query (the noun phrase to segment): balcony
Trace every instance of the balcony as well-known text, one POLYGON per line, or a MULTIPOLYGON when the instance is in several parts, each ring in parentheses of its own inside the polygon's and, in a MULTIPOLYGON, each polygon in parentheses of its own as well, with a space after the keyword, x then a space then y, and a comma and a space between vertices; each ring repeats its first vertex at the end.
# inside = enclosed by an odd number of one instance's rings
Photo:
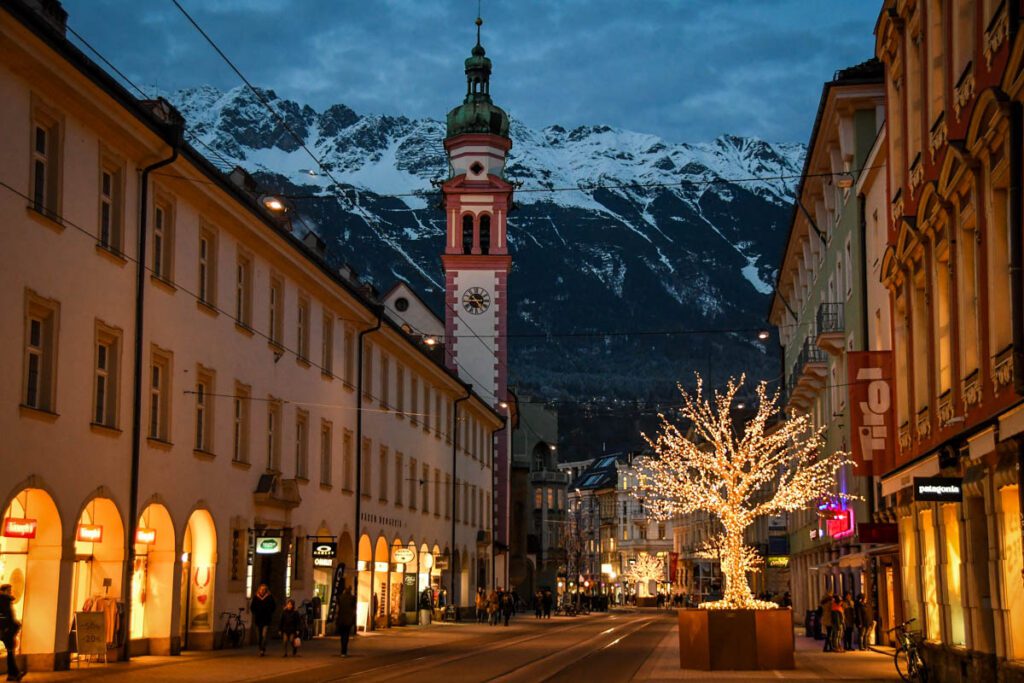
POLYGON ((539 470, 530 472, 530 483, 536 485, 550 484, 564 487, 569 485, 569 477, 568 473, 554 470, 539 470))
POLYGON ((807 337, 790 374, 789 405, 797 408, 806 409, 814 398, 825 386, 827 375, 827 354, 812 343, 812 339, 807 337))
POLYGON ((839 356, 845 351, 845 339, 844 330, 845 326, 844 303, 821 303, 818 308, 816 318, 817 335, 816 340, 817 347, 832 356, 839 356))

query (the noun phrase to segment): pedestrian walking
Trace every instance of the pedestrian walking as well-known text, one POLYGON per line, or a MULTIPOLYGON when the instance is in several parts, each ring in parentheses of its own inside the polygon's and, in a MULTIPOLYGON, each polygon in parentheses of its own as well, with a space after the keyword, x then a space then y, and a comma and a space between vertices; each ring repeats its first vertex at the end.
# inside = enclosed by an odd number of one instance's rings
POLYGON ((21 628, 21 624, 15 617, 12 605, 14 601, 11 584, 3 584, 0 588, 0 640, 3 644, 7 653, 7 681, 19 681, 26 675, 18 670, 15 654, 15 648, 17 635, 21 628))
POLYGON ((474 605, 475 606, 477 622, 482 624, 485 620, 487 612, 487 598, 485 590, 482 588, 477 588, 474 605))
POLYGON ((821 613, 819 621, 824 632, 825 640, 823 652, 829 652, 833 650, 833 630, 832 607, 833 597, 831 591, 827 591, 820 603, 820 607, 821 613))
POLYGON ((845 651, 850 651, 854 649, 854 632, 857 627, 855 616, 855 603, 851 592, 847 591, 844 595, 842 603, 844 618, 843 643, 843 647, 845 651))
POLYGON ((259 655, 264 657, 266 650, 268 632, 276 607, 276 602, 269 589, 265 583, 261 583, 253 597, 250 603, 250 609, 253 619, 253 623, 257 636, 259 655))
POLYGON ((294 600, 288 599, 286 602, 280 618, 279 629, 282 636, 284 647, 283 657, 287 657, 289 648, 291 648, 292 656, 298 656, 298 651, 301 644, 301 640, 299 634, 301 620, 299 613, 296 609, 294 600))
POLYGON ((842 601, 838 595, 833 595, 831 611, 833 629, 832 627, 833 640, 832 649, 836 652, 845 652, 843 641, 843 637, 845 629, 845 616, 842 601))
POLYGON ((501 610, 505 627, 509 626, 510 619, 514 612, 514 598, 511 592, 506 591, 502 596, 501 605, 501 610))
POLYGON ((534 596, 534 601, 535 619, 541 619, 543 614, 543 595, 542 591, 538 590, 534 596))
POLYGON ((342 657, 348 657, 348 650, 349 640, 356 623, 356 601, 352 592, 351 586, 346 586, 344 590, 338 598, 336 608, 336 624, 340 639, 340 652, 342 657))
POLYGON ((544 618, 549 619, 551 618, 551 615, 553 603, 553 594, 549 589, 544 591, 543 596, 543 614, 544 618))
POLYGON ((860 650, 867 650, 871 644, 872 637, 876 621, 874 617, 873 609, 866 599, 865 595, 862 593, 857 595, 857 601, 855 607, 855 612, 860 625, 858 633, 859 647, 860 650))
POLYGON ((493 626, 497 624, 498 615, 500 607, 500 594, 499 596, 500 587, 496 590, 492 590, 488 597, 487 614, 488 612, 488 621, 489 625, 493 626))

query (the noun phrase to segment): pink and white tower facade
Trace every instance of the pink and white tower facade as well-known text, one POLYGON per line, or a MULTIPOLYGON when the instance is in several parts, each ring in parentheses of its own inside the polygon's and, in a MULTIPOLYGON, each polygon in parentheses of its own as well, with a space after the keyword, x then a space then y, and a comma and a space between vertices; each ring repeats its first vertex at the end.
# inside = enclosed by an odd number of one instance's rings
MULTIPOLYGON (((477 42, 465 64, 467 87, 465 101, 447 115, 447 133, 444 144, 449 159, 450 177, 442 186, 447 228, 442 262, 446 281, 445 332, 447 364, 499 412, 508 415, 507 380, 508 278, 511 262, 506 237, 507 215, 512 203, 513 185, 504 179, 506 155, 513 144, 508 136, 509 120, 507 114, 492 103, 489 91, 491 64, 480 42, 481 19, 477 18, 477 42)), ((494 543, 489 553, 495 553, 495 580, 500 585, 507 585, 507 549, 509 534, 510 431, 506 429, 496 435, 494 463, 494 543)))

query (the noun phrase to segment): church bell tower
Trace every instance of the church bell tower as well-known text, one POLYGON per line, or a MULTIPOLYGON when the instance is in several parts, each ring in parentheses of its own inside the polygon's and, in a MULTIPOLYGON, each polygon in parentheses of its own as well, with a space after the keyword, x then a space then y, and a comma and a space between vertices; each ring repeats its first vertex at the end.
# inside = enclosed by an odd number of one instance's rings
MULTIPOLYGON (((476 19, 477 41, 465 63, 467 84, 464 102, 448 112, 444 145, 449 161, 449 178, 442 184, 443 206, 446 213, 446 241, 442 259, 446 285, 445 326, 446 364, 501 414, 508 415, 507 381, 508 277, 511 263, 506 236, 507 215, 512 203, 513 185, 504 178, 506 156, 511 147, 508 115, 491 101, 490 89, 491 62, 480 42, 481 18, 476 19)), ((510 430, 498 432, 494 452, 494 542, 488 554, 508 546, 510 430)), ((498 585, 507 580, 507 555, 496 563, 498 585)))

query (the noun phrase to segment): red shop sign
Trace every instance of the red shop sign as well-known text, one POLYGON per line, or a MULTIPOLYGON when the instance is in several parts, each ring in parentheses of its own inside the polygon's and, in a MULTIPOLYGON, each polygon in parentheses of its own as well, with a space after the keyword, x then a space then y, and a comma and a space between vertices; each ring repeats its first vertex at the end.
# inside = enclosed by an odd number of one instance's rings
POLYGON ((853 508, 832 510, 832 518, 826 520, 827 534, 833 538, 841 538, 852 535, 855 530, 853 508))
POLYGON ((8 517, 3 520, 2 533, 2 537, 26 539, 33 539, 36 537, 37 523, 37 519, 23 518, 12 518, 8 517))
POLYGON ((79 524, 77 530, 77 540, 81 542, 101 542, 103 537, 103 525, 79 524))
POLYGON ((152 544, 155 542, 156 530, 149 528, 143 528, 139 527, 136 532, 136 543, 146 545, 152 544))
POLYGON ((852 429, 851 438, 852 444, 851 455, 858 467, 858 474, 868 475, 893 462, 895 452, 894 395, 892 351, 875 352, 848 352, 847 357, 852 429), (878 467, 873 466, 875 459, 880 461, 878 467))

